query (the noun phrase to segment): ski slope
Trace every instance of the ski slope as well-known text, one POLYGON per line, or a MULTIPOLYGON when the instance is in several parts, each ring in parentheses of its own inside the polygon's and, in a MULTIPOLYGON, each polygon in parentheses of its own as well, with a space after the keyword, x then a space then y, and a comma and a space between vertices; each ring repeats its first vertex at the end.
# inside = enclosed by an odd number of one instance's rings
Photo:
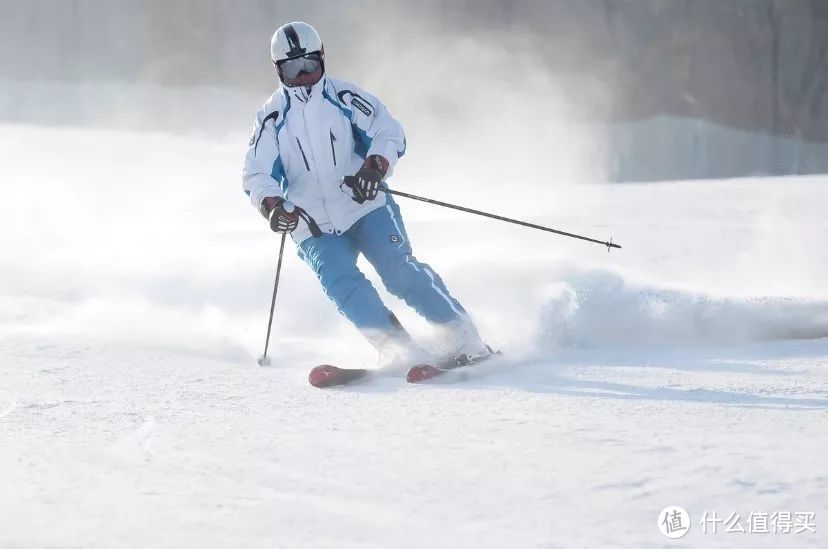
MULTIPOLYGON (((310 271, 289 248, 278 298, 270 369, 256 366, 265 330, 278 242, 240 192, 239 171, 246 135, 216 139, 104 130, 2 125, 0 134, 0 548, 292 547, 827 547, 828 537, 828 179, 819 177, 612 185, 526 179, 504 188, 453 173, 450 179, 437 178, 426 152, 413 143, 394 180, 397 188, 620 243, 618 251, 400 200, 416 254, 435 268, 478 321, 487 340, 506 354, 503 360, 430 385, 409 386, 392 374, 358 386, 322 391, 307 386, 306 373, 314 364, 373 365, 373 351, 327 302, 310 271), (749 512, 815 512, 816 533, 703 533, 703 512, 739 513, 745 530, 749 512), (657 530, 658 512, 671 504, 687 508, 694 524, 685 538, 673 542, 657 530)), ((386 298, 408 328, 428 345, 430 328, 392 297, 386 298)))

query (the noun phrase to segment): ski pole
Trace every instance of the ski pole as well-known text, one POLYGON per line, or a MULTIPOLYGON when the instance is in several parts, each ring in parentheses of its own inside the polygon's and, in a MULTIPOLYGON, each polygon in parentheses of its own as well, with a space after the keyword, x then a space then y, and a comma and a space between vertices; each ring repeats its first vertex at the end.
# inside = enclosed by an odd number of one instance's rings
MULTIPOLYGON (((287 233, 283 232, 281 238, 279 253, 271 304, 265 344, 263 355, 256 360, 260 366, 270 366, 270 360, 267 355, 275 307, 275 302, 279 284, 281 268, 287 233)), ((294 206, 292 202, 286 201, 283 205, 284 210, 288 213, 294 212, 294 206)))
MULTIPOLYGON (((606 246, 608 251, 612 248, 622 249, 621 245, 608 241, 602 241, 571 233, 523 221, 477 210, 461 206, 389 189, 384 186, 379 189, 389 194, 399 196, 427 203, 457 210, 498 220, 557 234, 599 244, 606 246)), ((346 180, 356 176, 345 176, 346 180)), ((346 181, 346 186, 349 183, 354 184, 350 181, 346 181)))

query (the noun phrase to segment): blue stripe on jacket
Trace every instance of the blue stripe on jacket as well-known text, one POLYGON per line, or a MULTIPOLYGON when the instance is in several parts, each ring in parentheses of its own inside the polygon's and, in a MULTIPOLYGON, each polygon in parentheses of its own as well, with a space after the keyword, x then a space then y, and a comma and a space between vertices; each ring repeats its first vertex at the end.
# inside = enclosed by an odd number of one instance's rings
POLYGON ((350 122, 354 139, 354 152, 363 159, 366 158, 369 149, 370 149, 373 139, 367 135, 367 133, 356 125, 353 121, 353 111, 342 106, 342 104, 334 100, 327 92, 327 90, 323 90, 323 97, 333 105, 339 109, 342 113, 350 122))

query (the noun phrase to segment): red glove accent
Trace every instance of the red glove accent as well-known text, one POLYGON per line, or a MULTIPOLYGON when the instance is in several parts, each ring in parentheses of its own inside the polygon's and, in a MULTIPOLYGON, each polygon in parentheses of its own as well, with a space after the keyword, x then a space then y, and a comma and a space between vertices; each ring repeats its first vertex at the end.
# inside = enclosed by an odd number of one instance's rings
POLYGON ((384 178, 387 173, 389 166, 389 161, 380 155, 373 154, 367 157, 363 163, 362 168, 370 169, 374 169, 380 172, 383 178, 384 178))

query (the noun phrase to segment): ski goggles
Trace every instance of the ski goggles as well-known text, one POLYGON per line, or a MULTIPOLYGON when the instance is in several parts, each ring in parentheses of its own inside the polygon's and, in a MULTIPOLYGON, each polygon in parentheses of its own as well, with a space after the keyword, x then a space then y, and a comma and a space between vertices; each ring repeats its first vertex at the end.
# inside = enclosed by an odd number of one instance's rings
POLYGON ((284 79, 289 80, 295 79, 301 72, 312 73, 321 68, 321 56, 319 52, 313 52, 304 56, 280 61, 277 64, 284 79))

